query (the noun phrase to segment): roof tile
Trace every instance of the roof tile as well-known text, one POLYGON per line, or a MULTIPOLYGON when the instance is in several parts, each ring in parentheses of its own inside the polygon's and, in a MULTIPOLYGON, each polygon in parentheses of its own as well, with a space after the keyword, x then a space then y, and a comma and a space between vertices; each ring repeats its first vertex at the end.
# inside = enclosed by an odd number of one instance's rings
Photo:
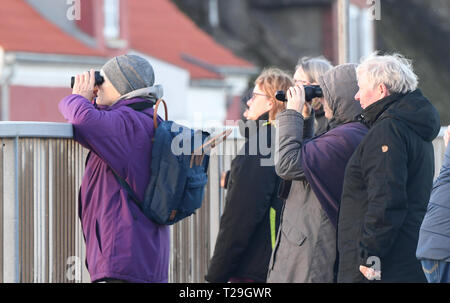
POLYGON ((211 71, 187 62, 183 60, 182 55, 186 54, 214 66, 254 67, 251 63, 236 56, 229 50, 219 44, 211 37, 197 26, 194 22, 177 8, 176 5, 169 0, 154 0, 150 1, 134 0, 128 0, 129 6, 130 34, 130 43, 132 47, 137 50, 188 69, 191 73, 191 78, 220 78, 220 76, 211 71))
POLYGON ((65 33, 59 28, 44 18, 23 0, 2 0, 0 11, 0 46, 7 51, 20 51, 40 53, 70 54, 75 55, 102 56, 103 54, 98 51, 88 47, 76 39, 65 33))
MULTIPOLYGON (((218 43, 183 13, 169 0, 154 0, 150 1, 134 0, 128 0, 129 10, 130 47, 136 50, 186 69, 191 73, 191 77, 195 79, 203 78, 214 79, 223 78, 212 70, 183 59, 183 54, 212 66, 228 66, 248 68, 254 67, 251 63, 236 56, 229 50, 218 43)), ((0 11, 0 46, 7 51, 21 51, 26 52, 94 56, 108 56, 108 54, 89 47, 60 29, 42 16, 23 0, 2 0, 0 11)))

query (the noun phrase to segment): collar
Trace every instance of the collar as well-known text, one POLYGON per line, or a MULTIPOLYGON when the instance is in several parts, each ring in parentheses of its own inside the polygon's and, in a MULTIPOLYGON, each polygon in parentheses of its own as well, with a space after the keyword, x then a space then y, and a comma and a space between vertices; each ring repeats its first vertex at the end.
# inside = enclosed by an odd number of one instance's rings
POLYGON ((257 124, 259 129, 260 126, 271 126, 276 127, 276 124, 271 122, 269 119, 269 112, 266 112, 257 119, 258 124, 257 124))
POLYGON ((100 105, 96 103, 93 105, 99 110, 103 110, 107 111, 114 110, 118 108, 123 106, 127 106, 131 104, 144 102, 142 103, 148 103, 152 105, 154 104, 153 102, 146 99, 137 97, 137 98, 130 99, 124 100, 119 100, 114 103, 114 104, 107 106, 109 105, 100 105))
POLYGON ((406 95, 402 93, 394 93, 372 104, 365 109, 363 111, 358 120, 363 123, 370 128, 379 118, 392 104, 406 95))
POLYGON ((267 122, 263 124, 265 125, 266 123, 270 123, 269 118, 269 112, 265 112, 256 119, 257 123, 259 121, 267 121, 267 122))
POLYGON ((255 133, 259 131, 260 127, 268 126, 271 125, 275 125, 269 121, 269 112, 266 112, 258 117, 254 122, 256 122, 256 128, 248 128, 246 127, 246 123, 251 120, 247 120, 243 123, 239 123, 239 128, 240 132, 243 137, 247 138, 255 133))

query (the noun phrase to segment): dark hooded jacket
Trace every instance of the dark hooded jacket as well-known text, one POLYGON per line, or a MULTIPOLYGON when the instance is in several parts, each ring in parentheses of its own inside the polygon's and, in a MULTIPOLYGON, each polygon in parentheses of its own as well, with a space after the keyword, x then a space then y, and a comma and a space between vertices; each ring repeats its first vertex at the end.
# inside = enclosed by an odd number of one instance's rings
POLYGON ((434 171, 434 154, 432 140, 436 138, 440 129, 438 112, 418 89, 407 94, 393 94, 369 106, 363 111, 362 118, 370 130, 355 152, 347 165, 338 223, 338 239, 339 261, 338 282, 358 282, 369 281, 359 272, 359 265, 369 266, 376 265, 381 271, 381 282, 426 282, 420 263, 415 256, 420 226, 426 212, 432 186, 434 171), (375 262, 367 262, 370 256, 375 262))
POLYGON ((276 175, 273 162, 274 152, 274 146, 273 142, 275 134, 274 126, 268 123, 268 112, 259 118, 256 124, 257 128, 245 127, 241 130, 246 139, 244 146, 232 162, 228 180, 224 211, 221 217, 219 231, 213 255, 205 279, 210 282, 219 283, 227 283, 231 277, 259 282, 266 282, 267 269, 272 250, 272 240, 275 236, 279 225, 279 219, 282 203, 277 194, 281 179, 276 175), (263 150, 262 145, 270 148, 263 150))
POLYGON ((311 119, 304 120, 301 114, 293 110, 287 110, 279 114, 277 118, 279 125, 278 146, 279 158, 276 162, 276 173, 284 179, 283 188, 288 194, 282 214, 281 223, 276 244, 269 267, 268 282, 335 282, 336 238, 336 223, 346 163, 368 130, 362 123, 354 122, 355 118, 362 110, 358 102, 353 99, 358 89, 355 69, 356 65, 348 64, 333 68, 320 78, 319 82, 324 92, 324 97, 333 111, 334 117, 330 121, 331 130, 311 140, 304 140, 311 131, 302 131, 302 125, 312 125, 311 119), (291 182, 290 191, 287 185, 291 182))

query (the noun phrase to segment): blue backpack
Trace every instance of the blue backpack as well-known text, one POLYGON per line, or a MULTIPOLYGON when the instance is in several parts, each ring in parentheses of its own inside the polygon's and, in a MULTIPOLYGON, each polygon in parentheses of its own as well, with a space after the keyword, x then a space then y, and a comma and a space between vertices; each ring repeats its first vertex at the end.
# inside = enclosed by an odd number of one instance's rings
MULTIPOLYGON (((145 192, 144 201, 139 201, 136 194, 124 179, 114 172, 116 178, 132 199, 149 219, 161 225, 171 225, 193 214, 201 207, 204 195, 204 189, 208 179, 207 174, 209 162, 209 151, 229 135, 231 131, 227 131, 209 140, 210 134, 204 131, 191 129, 167 120, 167 105, 161 98, 155 105, 153 120, 155 132, 153 139, 150 180, 145 192), (157 123, 157 112, 160 102, 163 102, 165 109, 165 121, 157 123)), ((144 109, 138 105, 128 105, 138 111, 144 109)))

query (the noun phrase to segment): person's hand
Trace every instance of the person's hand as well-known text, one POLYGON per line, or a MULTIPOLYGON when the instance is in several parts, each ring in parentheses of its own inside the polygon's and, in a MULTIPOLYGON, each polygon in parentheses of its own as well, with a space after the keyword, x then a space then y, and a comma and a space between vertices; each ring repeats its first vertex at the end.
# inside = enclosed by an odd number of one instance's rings
POLYGON ((300 113, 303 111, 305 103, 305 94, 303 86, 296 86, 289 88, 286 95, 288 101, 287 104, 286 108, 295 110, 300 113))
POLYGON ((78 75, 75 77, 75 81, 73 89, 72 94, 76 94, 82 96, 90 101, 95 97, 94 89, 95 85, 95 72, 92 68, 89 72, 85 72, 84 74, 78 75))
POLYGON ((226 188, 227 174, 230 172, 228 171, 223 171, 221 175, 220 181, 220 185, 222 188, 226 188))
POLYGON ((447 147, 450 139, 450 124, 444 134, 444 141, 445 147, 447 147))
POLYGON ((366 279, 371 280, 380 280, 381 278, 381 271, 374 270, 373 268, 368 267, 361 265, 360 265, 359 269, 366 279))
POLYGON ((316 111, 320 110, 322 106, 322 103, 320 98, 314 98, 311 103, 313 109, 316 111))
POLYGON ((312 106, 310 103, 306 102, 305 103, 303 107, 302 114, 305 120, 306 119, 307 119, 311 116, 312 106))

